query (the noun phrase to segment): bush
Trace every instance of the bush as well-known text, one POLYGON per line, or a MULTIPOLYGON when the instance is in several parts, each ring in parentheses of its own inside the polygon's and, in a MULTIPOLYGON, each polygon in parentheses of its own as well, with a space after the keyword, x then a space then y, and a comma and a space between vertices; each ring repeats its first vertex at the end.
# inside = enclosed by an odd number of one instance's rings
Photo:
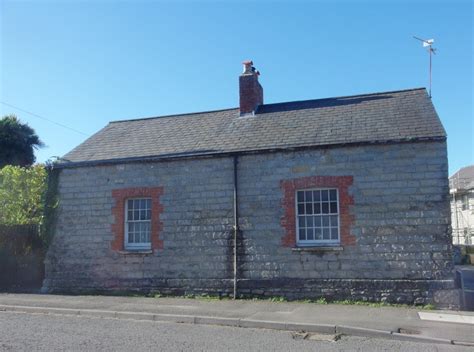
POLYGON ((42 224, 44 210, 43 197, 46 190, 46 180, 47 174, 44 166, 40 165, 29 167, 21 167, 8 165, 0 169, 0 224, 9 225, 42 224))

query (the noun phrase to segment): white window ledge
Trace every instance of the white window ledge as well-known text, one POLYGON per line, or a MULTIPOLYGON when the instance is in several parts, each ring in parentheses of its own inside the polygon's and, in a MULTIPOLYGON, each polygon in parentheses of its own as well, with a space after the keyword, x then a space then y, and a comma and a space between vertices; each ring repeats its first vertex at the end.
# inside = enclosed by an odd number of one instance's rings
POLYGON ((292 248, 292 251, 299 252, 324 252, 339 251, 343 251, 344 248, 341 246, 309 246, 305 247, 296 247, 292 248))
POLYGON ((144 255, 153 254, 153 251, 151 250, 123 250, 117 252, 123 255, 144 255))

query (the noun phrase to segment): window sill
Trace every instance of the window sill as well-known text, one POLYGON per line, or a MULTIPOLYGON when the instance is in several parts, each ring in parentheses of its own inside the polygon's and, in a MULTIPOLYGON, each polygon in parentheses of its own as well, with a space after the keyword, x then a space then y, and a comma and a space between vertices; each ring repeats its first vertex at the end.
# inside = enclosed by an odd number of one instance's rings
POLYGON ((120 254, 125 255, 146 255, 153 254, 153 251, 151 250, 122 250, 117 252, 120 254))
POLYGON ((345 249, 343 247, 338 245, 339 246, 318 246, 296 247, 292 248, 292 251, 299 252, 337 252, 342 251, 345 249))

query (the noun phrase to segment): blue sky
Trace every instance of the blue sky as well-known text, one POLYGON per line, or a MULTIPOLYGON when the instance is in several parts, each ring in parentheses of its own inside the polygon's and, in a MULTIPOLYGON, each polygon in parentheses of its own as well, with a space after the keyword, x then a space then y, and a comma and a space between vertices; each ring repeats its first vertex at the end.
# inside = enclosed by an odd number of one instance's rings
POLYGON ((85 135, 64 128, 1 103, 0 116, 13 113, 34 128, 46 146, 37 152, 37 161, 42 162, 53 156, 63 155, 111 121, 123 119, 229 108, 238 106, 238 77, 243 59, 252 59, 262 74, 260 80, 264 88, 266 103, 319 98, 428 86, 428 54, 412 36, 434 39, 438 54, 434 57, 433 78, 433 102, 448 133, 450 175, 461 167, 473 163, 474 142, 473 93, 473 9, 471 1, 278 1, 99 1, 22 1, 0 0, 0 101, 20 108, 80 131, 85 135))

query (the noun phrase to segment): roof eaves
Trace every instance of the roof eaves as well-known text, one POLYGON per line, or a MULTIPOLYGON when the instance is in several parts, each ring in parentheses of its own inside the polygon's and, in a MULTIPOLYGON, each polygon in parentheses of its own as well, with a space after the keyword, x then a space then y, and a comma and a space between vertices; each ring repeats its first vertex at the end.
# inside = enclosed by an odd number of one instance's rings
POLYGON ((318 145, 299 145, 279 147, 241 150, 235 150, 212 152, 198 152, 174 153, 149 156, 107 159, 86 161, 72 162, 74 161, 63 162, 55 164, 55 168, 72 168, 111 164, 160 161, 202 157, 220 157, 234 155, 238 155, 253 154, 292 151, 310 149, 321 149, 347 146, 368 145, 398 144, 411 143, 415 143, 431 141, 445 141, 447 136, 433 136, 431 137, 423 137, 399 139, 362 141, 355 142, 326 144, 318 145))

